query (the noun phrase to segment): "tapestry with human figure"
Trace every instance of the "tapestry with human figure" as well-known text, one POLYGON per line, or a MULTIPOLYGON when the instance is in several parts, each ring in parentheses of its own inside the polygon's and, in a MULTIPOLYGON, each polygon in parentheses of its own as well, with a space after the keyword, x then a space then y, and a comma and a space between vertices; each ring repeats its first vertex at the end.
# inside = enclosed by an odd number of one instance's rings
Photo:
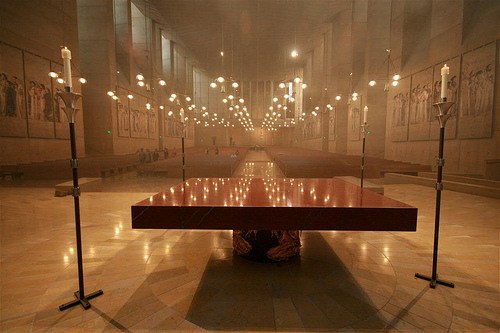
POLYGON ((391 141, 395 142, 408 141, 408 125, 410 105, 410 83, 411 81, 410 76, 399 80, 397 86, 391 86, 388 95, 388 101, 387 105, 388 109, 390 134, 391 141))
POLYGON ((332 106, 334 107, 330 110, 329 111, 329 115, 328 120, 329 118, 328 128, 329 140, 335 140, 336 134, 336 106, 332 106))
POLYGON ((412 75, 410 91, 409 129, 409 141, 424 140, 429 140, 430 136, 430 130, 432 99, 433 73, 433 68, 431 67, 412 75))
MULTIPOLYGON (((452 139, 456 137, 457 125, 458 95, 459 90, 460 68, 460 57, 456 57, 434 66, 434 72, 432 105, 433 104, 441 101, 441 69, 445 64, 449 67, 450 73, 448 77, 447 90, 447 100, 456 103, 449 109, 449 113, 451 116, 446 123, 445 138, 448 139, 452 139)), ((438 110, 436 107, 432 107, 431 112, 431 118, 430 139, 439 140, 439 123, 436 117, 438 110)))
POLYGON ((147 99, 144 97, 139 95, 130 100, 130 129, 131 137, 138 138, 148 138, 148 111, 146 108, 147 99))
POLYGON ((360 116, 361 112, 361 101, 359 97, 355 100, 351 100, 348 110, 348 137, 350 141, 360 141, 360 130, 361 120, 360 116))
POLYGON ((458 134, 459 138, 487 138, 492 136, 494 95, 495 75, 496 41, 482 47, 464 54, 462 59, 461 82, 458 129, 458 134))
POLYGON ((126 96, 130 93, 127 91, 122 92, 118 93, 118 99, 116 102, 117 115, 118 127, 118 136, 123 137, 130 137, 130 99, 126 96))
POLYGON ((55 138, 54 120, 53 97, 51 86, 51 78, 48 74, 51 70, 50 65, 50 61, 41 57, 25 52, 24 55, 27 103, 28 128, 30 137, 43 138, 55 138))
POLYGON ((314 116, 306 117, 302 125, 303 138, 304 140, 317 138, 321 136, 320 125, 321 127, 321 122, 320 115, 316 116, 314 116))
POLYGON ((22 51, 12 47, 0 43, 0 136, 26 137, 28 133, 27 130, 26 113, 23 65, 23 56, 22 51))
POLYGON ((149 138, 156 138, 158 134, 158 119, 157 110, 153 107, 152 107, 147 111, 148 119, 148 130, 149 138))

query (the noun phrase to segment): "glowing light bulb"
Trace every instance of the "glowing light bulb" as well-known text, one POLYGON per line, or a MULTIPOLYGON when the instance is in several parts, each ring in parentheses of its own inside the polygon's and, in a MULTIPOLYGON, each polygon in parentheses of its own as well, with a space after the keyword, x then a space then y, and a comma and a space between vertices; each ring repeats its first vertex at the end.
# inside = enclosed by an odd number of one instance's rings
POLYGON ((211 88, 216 88, 217 86, 218 85, 214 82, 213 81, 210 85, 211 88))
POLYGON ((371 87, 372 86, 376 85, 376 81, 372 80, 368 83, 371 87))
POLYGON ((296 57, 298 56, 298 52, 295 50, 294 49, 291 53, 291 56, 295 58, 296 57))

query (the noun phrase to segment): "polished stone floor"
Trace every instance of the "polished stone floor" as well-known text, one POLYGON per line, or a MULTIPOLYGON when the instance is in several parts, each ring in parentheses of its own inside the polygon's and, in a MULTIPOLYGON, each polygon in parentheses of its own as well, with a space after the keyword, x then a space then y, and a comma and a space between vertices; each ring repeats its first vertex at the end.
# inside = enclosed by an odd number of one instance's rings
MULTIPOLYGON (((500 265, 499 200, 448 191, 443 192, 438 273, 441 278, 455 282, 455 290, 440 286, 430 290, 427 282, 413 278, 416 272, 427 274, 431 271, 435 191, 431 188, 414 185, 385 185, 385 195, 419 208, 417 232, 303 232, 301 257, 284 263, 268 264, 247 261, 232 254, 232 231, 146 230, 131 230, 130 205, 176 183, 177 179, 139 178, 132 174, 106 180, 103 192, 84 193, 81 197, 81 209, 86 293, 102 288, 105 294, 92 300, 92 308, 86 311, 79 306, 60 313, 57 306, 69 300, 78 287, 72 197, 55 197, 51 182, 13 183, 5 180, 0 187, 0 332, 126 332, 256 331, 433 332, 499 332, 499 285, 500 265)), ((234 176, 284 177, 263 152, 250 152, 234 176)))

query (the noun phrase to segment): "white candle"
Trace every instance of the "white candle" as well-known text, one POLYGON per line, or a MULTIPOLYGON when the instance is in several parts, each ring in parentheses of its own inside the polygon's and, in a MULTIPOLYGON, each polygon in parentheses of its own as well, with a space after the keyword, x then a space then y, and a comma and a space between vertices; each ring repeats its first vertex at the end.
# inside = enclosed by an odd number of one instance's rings
POLYGON ((61 49, 61 53, 63 61, 64 69, 64 75, 65 87, 69 87, 70 88, 72 87, 71 68, 71 51, 65 47, 61 49))
POLYGON ((449 68, 446 64, 442 67, 441 72, 442 79, 441 92, 441 99, 447 98, 447 85, 449 72, 449 68))
POLYGON ((366 105, 364 108, 363 120, 363 124, 364 123, 366 124, 367 122, 367 118, 368 108, 366 105))

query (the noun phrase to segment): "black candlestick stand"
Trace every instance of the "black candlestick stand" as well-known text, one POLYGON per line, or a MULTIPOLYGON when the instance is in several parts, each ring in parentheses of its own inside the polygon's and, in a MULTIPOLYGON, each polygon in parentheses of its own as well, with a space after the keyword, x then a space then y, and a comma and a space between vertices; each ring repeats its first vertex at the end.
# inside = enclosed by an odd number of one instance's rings
POLYGON ((430 277, 416 273, 414 277, 430 281, 430 287, 434 289, 437 283, 454 289, 454 283, 444 281, 437 279, 437 267, 438 245, 439 231, 441 196, 441 192, 443 188, 442 179, 442 171, 444 164, 444 139, 445 127, 447 120, 452 116, 448 112, 454 102, 447 102, 446 98, 442 98, 442 101, 432 105, 438 109, 439 114, 436 116, 439 122, 440 127, 439 148, 438 169, 436 186, 436 196, 435 219, 434 242, 433 255, 432 276, 430 277))
POLYGON ((81 237, 80 214, 79 202, 80 190, 78 182, 78 163, 76 147, 75 130, 74 125, 75 121, 76 107, 76 101, 82 96, 71 91, 70 87, 65 87, 66 91, 56 93, 63 101, 65 106, 64 110, 68 119, 70 132, 71 154, 71 162, 73 182, 72 194, 74 198, 76 233, 77 256, 78 266, 79 290, 74 293, 76 299, 67 303, 60 305, 58 310, 63 311, 80 303, 85 310, 91 307, 89 300, 103 294, 102 290, 96 291, 85 296, 84 287, 83 266, 81 237))
POLYGON ((182 133, 181 141, 182 159, 182 177, 184 183, 186 179, 185 178, 185 125, 183 120, 182 125, 183 126, 182 133))
POLYGON ((366 138, 368 125, 366 122, 362 125, 361 126, 361 130, 363 135, 362 144, 361 164, 361 175, 360 184, 361 188, 363 188, 364 178, 364 174, 365 154, 365 148, 366 138))

